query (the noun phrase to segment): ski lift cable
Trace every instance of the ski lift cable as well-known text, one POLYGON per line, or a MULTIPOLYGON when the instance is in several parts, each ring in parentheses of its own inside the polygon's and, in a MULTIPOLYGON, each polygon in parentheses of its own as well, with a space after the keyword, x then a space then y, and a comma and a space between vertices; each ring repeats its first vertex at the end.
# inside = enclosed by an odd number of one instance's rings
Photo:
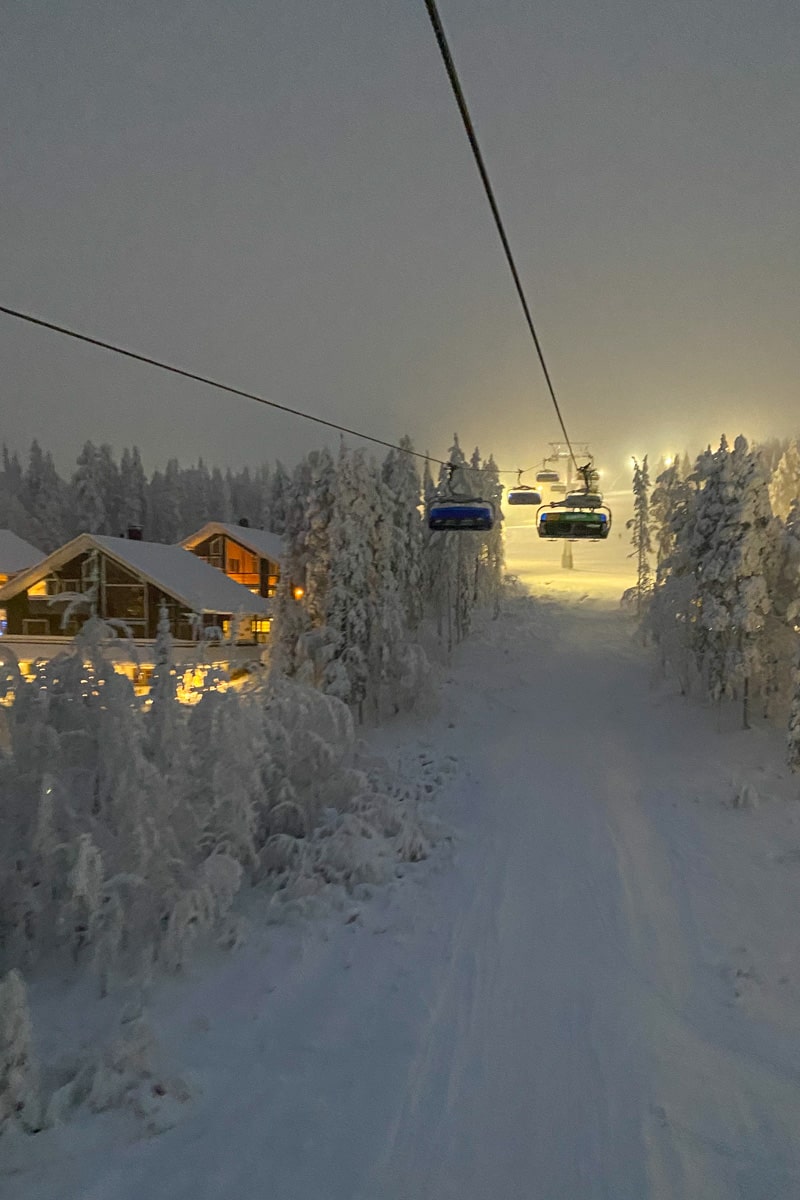
MULTIPOLYGON (((266 398, 260 395, 123 347, 96 337, 13 308, 0 304, 0 313, 30 324, 88 344, 179 376, 312 422, 351 436, 451 469, 458 465, 388 441, 315 415, 266 398)), ((489 473, 487 468, 474 468, 466 464, 461 464, 472 473, 489 473)), ((497 474, 515 474, 515 471, 494 468, 497 474)))
POLYGON ((446 70, 494 219, 530 333, 532 337, 557 417, 575 469, 578 465, 569 437, 529 307, 480 147, 470 113, 435 0, 424 0, 430 18, 446 70))

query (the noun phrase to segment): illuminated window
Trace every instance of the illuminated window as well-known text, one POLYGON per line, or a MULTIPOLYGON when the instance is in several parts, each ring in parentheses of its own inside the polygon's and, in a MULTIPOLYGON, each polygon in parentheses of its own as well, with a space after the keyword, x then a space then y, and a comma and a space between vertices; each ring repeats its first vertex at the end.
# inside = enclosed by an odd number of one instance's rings
POLYGON ((46 576, 27 589, 27 593, 29 597, 43 597, 48 595, 48 580, 46 576))
POLYGON ((233 573, 240 573, 240 559, 231 557, 228 563, 228 569, 233 573))

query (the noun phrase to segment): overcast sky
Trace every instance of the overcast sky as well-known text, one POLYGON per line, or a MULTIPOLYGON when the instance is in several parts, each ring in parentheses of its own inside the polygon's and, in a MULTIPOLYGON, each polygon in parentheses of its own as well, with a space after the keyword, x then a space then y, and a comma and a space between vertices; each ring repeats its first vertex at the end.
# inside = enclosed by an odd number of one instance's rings
MULTIPOLYGON (((493 450, 503 467, 531 466, 560 434, 421 0, 61 0, 3 0, 0 45, 1 181, 0 300, 391 440, 408 431, 418 448, 443 455, 456 429, 466 449, 493 450)), ((571 437, 588 440, 612 475, 630 455, 698 447, 724 431, 759 437, 800 433, 800 359, 800 9, 794 0, 440 0, 440 6, 571 437)), ((150 468, 172 456, 234 466, 282 457, 289 463, 323 440, 318 428, 1 318, 3 440, 23 450, 36 435, 68 469, 84 439, 139 445, 150 468)))

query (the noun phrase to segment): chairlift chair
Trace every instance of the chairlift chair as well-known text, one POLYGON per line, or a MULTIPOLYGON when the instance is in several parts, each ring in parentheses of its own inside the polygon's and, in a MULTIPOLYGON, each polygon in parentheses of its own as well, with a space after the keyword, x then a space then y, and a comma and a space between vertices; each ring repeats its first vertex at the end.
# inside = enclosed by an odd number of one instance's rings
POLYGON ((542 507, 537 514, 537 532, 540 537, 548 539, 589 540, 603 540, 608 537, 611 529, 611 512, 607 507, 588 509, 567 508, 557 505, 542 507))
POLYGON ((597 489, 599 475, 590 462, 578 470, 584 481, 584 487, 567 493, 562 500, 540 508, 537 514, 537 532, 540 537, 553 539, 564 538, 571 540, 605 540, 610 533, 612 518, 611 510, 604 504, 602 495, 597 489))
POLYGON ((507 491, 507 500, 509 505, 540 505, 542 501, 541 493, 534 488, 528 485, 519 485, 507 491))
POLYGON ((479 499, 463 499, 452 497, 444 497, 432 501, 428 508, 428 528, 434 531, 488 531, 493 528, 495 519, 494 508, 490 502, 479 499))
POLYGON ((540 505, 542 502, 541 492, 536 489, 521 482, 521 477, 525 473, 522 469, 518 469, 517 474, 517 482, 515 486, 507 490, 507 500, 509 505, 540 505))
POLYGON ((536 480, 537 484, 545 483, 544 484, 552 485, 560 483, 560 476, 558 471, 550 469, 542 469, 536 473, 536 480))
POLYGON ((479 497, 471 497, 453 490, 452 481, 455 474, 463 470, 459 464, 449 463, 446 483, 443 492, 429 503, 427 513, 429 529, 433 531, 489 531, 494 527, 495 519, 494 504, 479 497))

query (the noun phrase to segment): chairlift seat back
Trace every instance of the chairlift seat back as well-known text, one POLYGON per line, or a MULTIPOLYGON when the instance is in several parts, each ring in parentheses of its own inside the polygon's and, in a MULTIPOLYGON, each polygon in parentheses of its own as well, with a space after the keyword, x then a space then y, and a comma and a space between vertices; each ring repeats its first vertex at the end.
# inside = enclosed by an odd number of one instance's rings
POLYGON ((552 470, 544 469, 536 473, 536 483, 556 484, 560 482, 560 477, 558 471, 552 470))
POLYGON ((565 496, 563 504, 573 508, 597 508, 603 506, 603 496, 598 492, 577 491, 569 493, 565 496))
POLYGON ((507 501, 509 505, 540 505, 542 501, 541 493, 527 485, 520 485, 520 486, 509 489, 507 493, 507 501))

